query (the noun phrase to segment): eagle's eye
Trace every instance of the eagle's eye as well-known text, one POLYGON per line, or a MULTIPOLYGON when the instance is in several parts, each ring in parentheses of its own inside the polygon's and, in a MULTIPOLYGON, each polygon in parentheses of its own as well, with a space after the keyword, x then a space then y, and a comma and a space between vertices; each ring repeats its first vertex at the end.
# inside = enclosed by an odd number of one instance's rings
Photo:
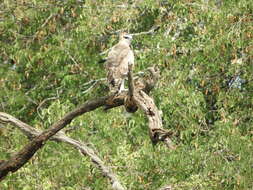
POLYGON ((132 38, 132 36, 128 35, 124 35, 123 38, 126 39, 131 40, 132 38))

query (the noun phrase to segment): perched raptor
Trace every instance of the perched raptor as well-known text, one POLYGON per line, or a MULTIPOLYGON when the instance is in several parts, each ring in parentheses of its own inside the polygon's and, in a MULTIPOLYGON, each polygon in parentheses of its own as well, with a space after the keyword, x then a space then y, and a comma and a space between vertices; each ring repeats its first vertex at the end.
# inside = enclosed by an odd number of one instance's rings
POLYGON ((127 34, 122 34, 120 37, 120 41, 114 46, 112 48, 108 54, 108 56, 106 62, 107 76, 107 80, 109 84, 110 92, 116 93, 124 90, 124 81, 127 76, 128 72, 128 67, 130 64, 134 65, 134 54, 130 46, 132 38, 132 36, 127 34))

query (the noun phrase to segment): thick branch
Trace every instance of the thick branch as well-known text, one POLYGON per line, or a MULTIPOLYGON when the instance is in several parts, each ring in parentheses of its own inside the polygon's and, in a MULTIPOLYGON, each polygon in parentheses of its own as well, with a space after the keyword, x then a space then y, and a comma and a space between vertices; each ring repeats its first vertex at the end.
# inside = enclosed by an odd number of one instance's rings
POLYGON ((128 79, 129 91, 129 96, 132 97, 133 97, 134 93, 134 84, 132 70, 132 65, 133 64, 129 65, 128 75, 128 79))
MULTIPOLYGON (((64 117, 54 124, 48 129, 43 132, 22 148, 19 152, 14 155, 8 160, 0 163, 0 181, 4 177, 10 172, 15 172, 25 164, 46 142, 50 138, 67 125, 76 117, 87 112, 94 110, 102 106, 105 106, 105 109, 109 109, 115 107, 123 105, 129 97, 127 92, 123 92, 116 96, 118 97, 110 96, 106 96, 91 100, 87 102, 83 105, 68 113, 64 117)), ((137 109, 137 105, 146 113, 145 111, 147 108, 142 103, 148 100, 144 92, 148 93, 154 86, 157 80, 157 74, 160 74, 154 69, 149 69, 150 74, 147 78, 143 79, 137 79, 134 81, 135 87, 134 93, 137 94, 137 99, 135 103, 130 97, 129 102, 134 104, 129 106, 131 112, 135 112, 137 109)), ((165 131, 162 127, 161 122, 157 121, 153 122, 153 118, 150 118, 151 115, 145 114, 148 116, 150 125, 149 125, 151 137, 152 142, 162 141, 167 142, 169 138, 167 138, 169 133, 165 131), (152 129, 151 126, 151 120, 152 121, 152 129), (153 124, 154 123, 157 125, 153 126, 153 124)), ((152 104, 150 108, 150 113, 159 114, 155 105, 156 104, 152 104)), ((1 121, 8 120, 4 116, 1 121)), ((151 105, 146 105, 147 106, 151 105)))
MULTIPOLYGON (((69 144, 80 151, 83 155, 88 156, 90 157, 93 162, 94 163, 99 167, 103 174, 105 176, 109 178, 112 184, 114 190, 124 190, 123 186, 121 184, 118 180, 114 173, 106 166, 105 166, 103 161, 96 155, 94 151, 83 143, 66 136, 64 133, 58 132, 56 135, 49 139, 51 140, 59 142, 64 142, 69 144)), ((23 122, 8 114, 0 112, 0 121, 3 121, 8 122, 17 127, 27 136, 30 138, 33 138, 40 135, 41 134, 41 130, 36 129, 29 125, 23 122)))
MULTIPOLYGON (((154 87, 158 80, 159 76, 159 70, 155 67, 150 67, 144 72, 140 72, 136 74, 140 74, 144 75, 144 78, 141 78, 137 76, 136 77, 132 77, 132 67, 129 67, 128 77, 130 77, 130 80, 128 80, 128 84, 130 87, 131 85, 133 90, 134 88, 138 91, 141 90, 148 94, 154 87), (133 80, 133 85, 132 83, 133 80)), ((126 106, 126 100, 129 100, 128 92, 124 91, 124 92, 116 95, 118 96, 111 97, 107 100, 107 104, 106 104, 104 109, 107 110, 120 106, 125 104, 125 108, 126 106)), ((131 92, 131 87, 130 88, 130 94, 132 93, 133 95, 133 92, 131 92)))
MULTIPOLYGON (((22 148, 23 149, 13 156, 7 161, 3 162, 0 166, 0 180, 4 177, 10 172, 14 172, 16 171, 24 165, 35 153, 38 150, 42 147, 48 139, 54 135, 72 121, 72 119, 86 112, 92 111, 93 110, 106 104, 107 96, 105 96, 88 102, 65 115, 63 118, 54 124, 47 130, 43 132, 22 148)), ((7 118, 3 118, 4 121, 7 118)))
POLYGON ((169 137, 173 134, 172 133, 162 128, 162 119, 160 115, 159 111, 154 102, 152 98, 147 95, 144 91, 149 92, 154 86, 158 80, 159 76, 159 71, 154 67, 150 67, 149 70, 151 77, 144 79, 146 80, 138 81, 136 83, 136 90, 132 81, 133 81, 132 71, 132 67, 129 67, 128 79, 129 83, 129 97, 127 103, 127 105, 131 105, 136 106, 136 105, 144 112, 147 117, 149 121, 149 132, 152 143, 155 144, 160 141, 163 141, 169 148, 174 149, 174 147, 169 137), (142 87, 144 88, 139 88, 142 87))
POLYGON ((134 100, 134 94, 135 90, 134 88, 134 84, 132 72, 132 65, 129 65, 128 70, 128 85, 129 89, 128 94, 125 98, 124 104, 126 111, 131 113, 136 112, 138 108, 134 100))
POLYGON ((172 132, 163 129, 162 124, 162 120, 159 111, 156 106, 152 98, 148 96, 145 92, 141 91, 138 92, 134 94, 134 99, 139 108, 144 112, 147 117, 149 121, 149 132, 152 143, 155 144, 160 141, 163 141, 168 147, 168 148, 172 149, 176 148, 172 145, 172 143, 169 137, 172 135, 172 132))

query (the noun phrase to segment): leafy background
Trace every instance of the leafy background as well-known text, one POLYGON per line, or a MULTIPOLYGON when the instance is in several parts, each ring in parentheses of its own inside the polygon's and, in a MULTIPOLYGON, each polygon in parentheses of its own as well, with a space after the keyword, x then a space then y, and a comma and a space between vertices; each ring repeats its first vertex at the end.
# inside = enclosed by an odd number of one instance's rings
MULTIPOLYGON (((68 0, 61 1, 41 0, 2 0, 0 6, 0 111, 6 112, 39 129, 45 129, 67 112, 89 99, 107 94, 108 88, 103 80, 92 81, 106 77, 104 66, 98 61, 105 56, 100 54, 118 42, 117 30, 125 30, 132 34, 147 31, 156 26, 160 27, 153 35, 137 35, 132 44, 136 57, 135 72, 140 71, 152 65, 158 65, 161 70, 161 80, 152 94, 159 109, 163 111, 164 128, 172 130, 176 134, 173 140, 177 146, 177 150, 169 150, 161 144, 153 147, 148 136, 147 122, 143 114, 138 112, 128 117, 122 107, 105 112, 100 109, 77 118, 67 128, 66 134, 88 144, 97 150, 98 154, 112 169, 128 189, 156 189, 165 185, 171 185, 175 190, 194 189, 219 189, 226 190, 253 189, 253 161, 253 119, 252 115, 253 107, 253 63, 253 3, 247 0, 216 1, 200 0, 165 1, 143 0, 124 1, 102 0, 68 0)), ((63 190, 82 189, 111 189, 110 183, 90 161, 65 144, 50 142, 35 155, 30 162, 17 172, 10 175, 0 184, 0 189, 12 190, 57 189, 63 190)), ((0 126, 0 159, 7 159, 14 153, 22 148, 28 141, 22 133, 11 126, 0 126)))

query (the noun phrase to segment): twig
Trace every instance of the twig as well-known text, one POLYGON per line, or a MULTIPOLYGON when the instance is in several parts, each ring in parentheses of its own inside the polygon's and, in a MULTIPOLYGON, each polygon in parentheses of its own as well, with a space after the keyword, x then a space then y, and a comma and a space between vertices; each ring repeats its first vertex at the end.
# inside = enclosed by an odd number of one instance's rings
POLYGON ((84 94, 91 90, 94 86, 95 87, 98 82, 102 81, 106 81, 106 78, 99 78, 101 79, 92 80, 87 82, 82 85, 82 86, 86 86, 91 84, 92 85, 85 90, 80 93, 83 94, 84 94))
MULTIPOLYGON (((160 26, 154 26, 148 31, 146 31, 138 33, 133 33, 129 35, 136 36, 143 35, 154 34, 158 29, 159 31, 160 26)), ((127 29, 121 29, 116 31, 112 33, 109 34, 118 34, 123 31, 127 29)), ((99 55, 103 55, 108 53, 111 49, 111 48, 108 49, 100 53, 99 55)))
POLYGON ((163 187, 158 190, 173 190, 172 186, 171 185, 167 185, 163 187))
POLYGON ((129 35, 135 36, 144 35, 150 34, 154 34, 156 31, 160 29, 160 26, 154 26, 148 31, 146 31, 138 33, 133 33, 129 35))
POLYGON ((28 101, 36 105, 38 105, 38 103, 28 96, 26 92, 25 94, 25 98, 26 97, 28 101))
POLYGON ((106 81, 106 78, 99 78, 101 79, 92 80, 87 82, 83 84, 82 85, 82 86, 86 86, 96 82, 105 81, 106 81))
POLYGON ((50 14, 50 15, 45 21, 38 29, 33 36, 32 41, 34 41, 40 31, 40 29, 41 29, 47 25, 51 19, 57 15, 56 13, 54 13, 50 14))
POLYGON ((44 100, 40 103, 39 104, 36 110, 37 110, 37 112, 40 118, 43 119, 43 118, 39 111, 43 104, 45 104, 47 101, 52 100, 58 99, 60 97, 52 97, 44 99, 44 100))
MULTIPOLYGON (((49 140, 51 140, 59 142, 64 142, 69 144, 78 150, 85 156, 89 156, 94 164, 99 167, 100 170, 102 171, 103 175, 109 178, 115 190, 124 190, 123 186, 121 184, 114 173, 110 170, 110 168, 106 166, 102 160, 98 157, 92 149, 83 143, 69 137, 60 132, 54 136, 49 140)), ((0 121, 2 120, 6 122, 8 122, 17 127, 27 136, 30 138, 33 138, 40 135, 42 131, 39 130, 23 122, 8 114, 0 112, 0 121)))
POLYGON ((112 48, 110 48, 100 53, 99 55, 103 55, 108 53, 112 48))
POLYGON ((107 32, 111 35, 116 35, 117 34, 118 35, 123 32, 127 30, 127 28, 123 28, 115 31, 109 32, 111 31, 107 32))
MULTIPOLYGON (((64 49, 63 50, 66 54, 67 52, 67 54, 72 61, 77 65, 79 66, 80 64, 76 61, 76 59, 72 56, 68 50, 64 49)), ((84 71, 81 72, 86 73, 84 74, 88 75, 88 72, 84 71)), ((79 67, 79 68, 80 68, 81 67, 79 67)))
POLYGON ((68 55, 73 62, 77 65, 79 65, 79 64, 70 53, 66 50, 64 50, 68 55))
POLYGON ((95 81, 89 88, 81 92, 81 94, 84 94, 91 90, 98 82, 99 81, 95 81))

